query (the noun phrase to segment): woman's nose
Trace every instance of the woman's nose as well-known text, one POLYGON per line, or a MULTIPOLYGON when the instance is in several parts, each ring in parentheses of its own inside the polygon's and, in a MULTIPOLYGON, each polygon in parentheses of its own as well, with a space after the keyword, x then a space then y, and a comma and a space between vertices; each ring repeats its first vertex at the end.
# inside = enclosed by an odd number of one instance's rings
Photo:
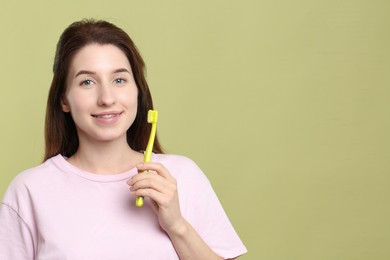
POLYGON ((99 86, 98 101, 98 105, 101 106, 109 106, 115 103, 115 95, 113 92, 114 88, 106 84, 107 85, 101 85, 99 86))

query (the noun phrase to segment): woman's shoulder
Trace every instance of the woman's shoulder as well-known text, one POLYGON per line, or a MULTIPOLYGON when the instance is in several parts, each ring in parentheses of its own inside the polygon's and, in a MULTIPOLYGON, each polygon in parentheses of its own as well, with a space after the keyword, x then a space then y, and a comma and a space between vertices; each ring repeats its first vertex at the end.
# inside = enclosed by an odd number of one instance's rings
POLYGON ((23 193, 28 193, 31 187, 47 182, 49 174, 46 173, 52 172, 55 165, 53 162, 53 158, 52 158, 34 167, 25 170, 16 175, 11 182, 6 191, 3 200, 11 199, 11 197, 17 196, 23 193))
POLYGON ((190 158, 186 156, 174 154, 153 154, 153 160, 164 165, 170 172, 175 178, 179 178, 183 177, 187 180, 191 180, 195 181, 195 180, 208 182, 208 178, 206 176, 195 161, 190 158))
POLYGON ((198 166, 193 160, 188 157, 182 155, 172 154, 153 154, 153 159, 155 162, 162 163, 164 166, 176 169, 186 169, 201 170, 198 166))
POLYGON ((186 164, 194 164, 195 162, 187 156, 174 154, 166 154, 158 153, 154 154, 153 155, 153 159, 158 162, 170 162, 186 164))
POLYGON ((45 173, 50 172, 52 171, 55 166, 54 162, 55 158, 56 157, 53 157, 42 163, 31 168, 25 170, 16 175, 11 183, 12 184, 19 184, 38 180, 40 177, 44 177, 45 173))

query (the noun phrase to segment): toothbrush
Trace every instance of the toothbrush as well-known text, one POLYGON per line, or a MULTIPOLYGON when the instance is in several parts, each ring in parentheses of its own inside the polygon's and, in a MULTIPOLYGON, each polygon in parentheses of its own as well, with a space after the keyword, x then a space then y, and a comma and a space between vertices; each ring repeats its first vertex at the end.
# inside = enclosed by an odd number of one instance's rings
MULTIPOLYGON (((144 155, 144 162, 150 162, 151 160, 154 143, 156 132, 156 127, 158 116, 158 111, 156 110, 149 110, 148 113, 147 121, 152 124, 152 126, 149 139, 144 155)), ((144 197, 140 196, 139 195, 136 199, 136 204, 138 207, 142 207, 144 203, 144 197)))

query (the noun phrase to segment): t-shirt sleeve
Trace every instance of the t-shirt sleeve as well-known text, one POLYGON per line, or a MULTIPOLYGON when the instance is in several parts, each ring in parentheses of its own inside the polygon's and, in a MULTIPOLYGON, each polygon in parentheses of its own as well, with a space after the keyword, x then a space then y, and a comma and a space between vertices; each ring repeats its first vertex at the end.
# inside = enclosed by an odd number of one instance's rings
POLYGON ((182 185, 178 184, 179 193, 183 194, 184 200, 181 204, 183 214, 189 222, 208 245, 211 249, 223 258, 235 258, 247 252, 246 248, 240 239, 228 218, 216 194, 213 189, 211 184, 207 178, 198 166, 193 162, 187 165, 186 179, 182 185), (185 191, 180 192, 180 189, 185 189, 185 191))
POLYGON ((20 217, 16 211, 6 204, 2 203, 0 207, 0 245, 1 259, 26 259, 30 260, 34 259, 34 252, 31 233, 24 221, 20 217))

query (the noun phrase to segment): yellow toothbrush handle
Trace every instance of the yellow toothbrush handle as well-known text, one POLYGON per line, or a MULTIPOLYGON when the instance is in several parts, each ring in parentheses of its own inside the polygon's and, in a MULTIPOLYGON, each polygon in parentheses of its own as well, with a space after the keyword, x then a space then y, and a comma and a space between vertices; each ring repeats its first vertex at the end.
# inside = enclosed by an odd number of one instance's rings
MULTIPOLYGON (((144 197, 142 196, 138 196, 136 199, 136 206, 141 207, 144 205, 144 197)), ((143 171, 143 173, 146 172, 148 171, 143 171)))
POLYGON ((141 207, 143 206, 144 202, 144 197, 140 196, 136 198, 136 206, 141 207))
MULTIPOLYGON (((158 115, 158 114, 157 110, 149 110, 148 113, 148 123, 151 123, 152 125, 151 131, 148 143, 145 151, 144 158, 144 162, 150 162, 151 160, 154 143, 154 141, 156 133, 156 126, 158 115)), ((140 196, 139 195, 136 199, 136 206, 141 207, 143 206, 144 202, 144 197, 140 196)), ((143 171, 146 172, 148 171, 143 171)))

